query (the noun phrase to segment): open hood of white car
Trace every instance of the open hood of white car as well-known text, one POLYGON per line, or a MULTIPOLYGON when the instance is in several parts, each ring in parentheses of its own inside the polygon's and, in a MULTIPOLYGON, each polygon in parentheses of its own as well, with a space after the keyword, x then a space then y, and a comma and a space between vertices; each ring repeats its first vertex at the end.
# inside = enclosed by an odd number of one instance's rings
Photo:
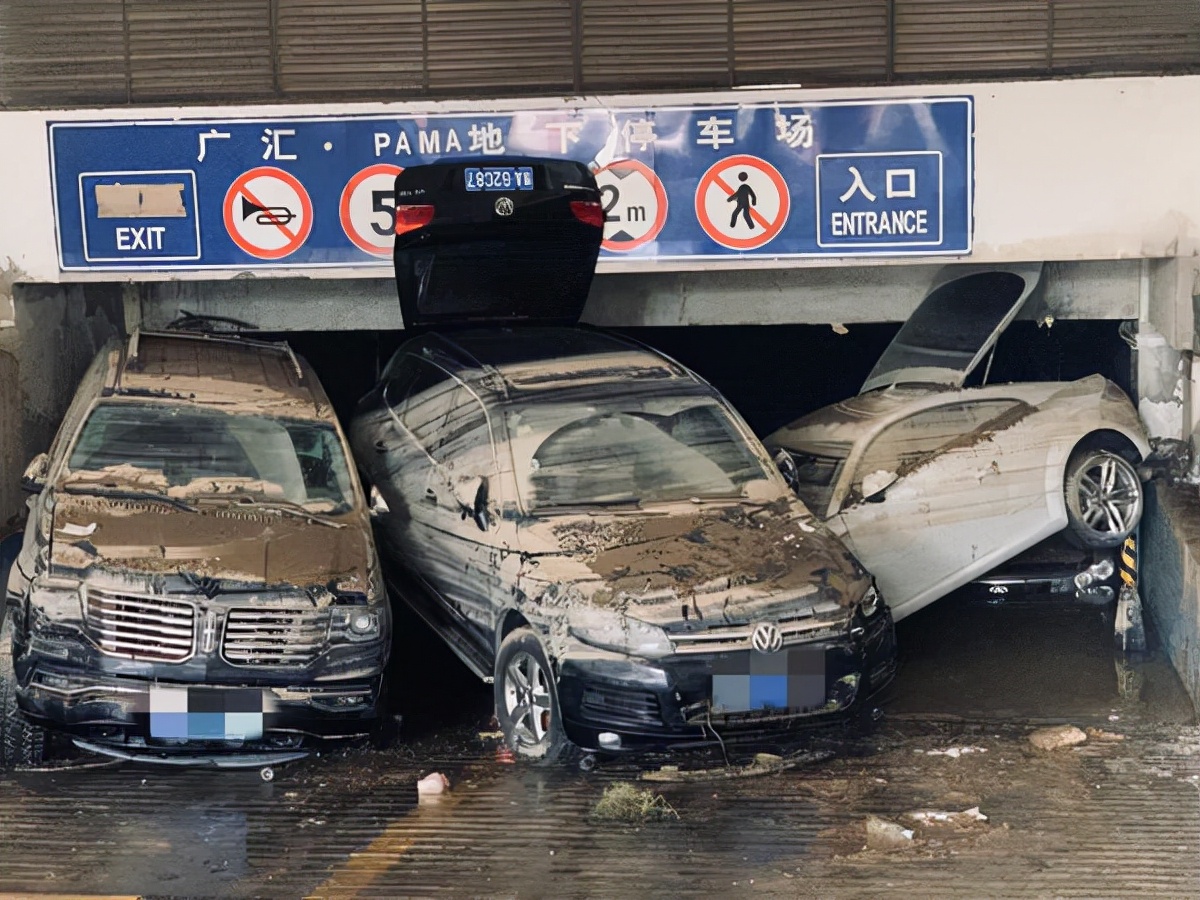
POLYGON ((1018 314, 1039 283, 1043 263, 1007 265, 962 265, 946 267, 939 272, 929 293, 909 318, 881 357, 863 385, 861 392, 901 383, 919 383, 960 387, 993 346, 1001 333, 1018 314))

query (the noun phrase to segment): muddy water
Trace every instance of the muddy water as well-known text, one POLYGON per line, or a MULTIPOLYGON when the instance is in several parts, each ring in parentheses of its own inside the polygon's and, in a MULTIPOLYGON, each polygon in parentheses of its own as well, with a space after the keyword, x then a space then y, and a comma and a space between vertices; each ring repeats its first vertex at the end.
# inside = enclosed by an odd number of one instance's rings
MULTIPOLYGON (((427 681, 443 664, 411 653, 409 678, 425 672, 401 742, 384 751, 348 750, 283 768, 269 785, 254 772, 186 772, 125 764, 11 775, 0 781, 0 891, 250 897, 545 896, 721 896, 755 892, 778 896, 1200 896, 1200 737, 1167 674, 1144 666, 1141 695, 1122 699, 1100 624, 1062 612, 948 608, 918 633, 908 619, 903 664, 888 716, 875 734, 855 741, 824 736, 790 751, 811 751, 790 771, 752 779, 654 784, 680 818, 637 825, 595 821, 589 814, 607 784, 638 778, 638 765, 612 762, 589 774, 562 768, 532 769, 497 761, 495 739, 486 737, 489 689, 455 677, 449 697, 427 681), (1098 725, 1125 740, 1092 739, 1079 748, 1046 753, 1033 750, 1026 738, 1031 722, 1059 719, 1098 725), (878 815, 913 830, 913 838, 895 849, 866 849, 866 816, 878 815), (923 827, 905 816, 914 810, 960 811, 977 806, 988 820, 923 827), (433 769, 447 773, 454 787, 435 804, 417 804, 414 780, 433 769)), ((719 761, 710 756, 684 759, 693 768, 719 761)))

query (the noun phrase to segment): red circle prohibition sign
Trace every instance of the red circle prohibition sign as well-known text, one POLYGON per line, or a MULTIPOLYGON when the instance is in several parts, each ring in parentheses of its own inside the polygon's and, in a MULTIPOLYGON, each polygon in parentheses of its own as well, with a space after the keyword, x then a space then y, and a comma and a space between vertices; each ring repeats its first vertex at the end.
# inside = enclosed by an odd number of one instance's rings
POLYGON ((387 176, 393 181, 403 171, 402 167, 390 164, 375 164, 359 171, 347 183, 341 195, 339 210, 340 221, 347 236, 355 245, 364 251, 376 256, 391 256, 390 240, 394 240, 394 223, 389 236, 389 246, 382 246, 371 241, 369 236, 363 235, 358 229, 353 219, 351 204, 357 189, 367 180, 376 176, 387 176))
POLYGON ((261 259, 273 260, 288 256, 303 244, 311 232, 313 221, 313 208, 308 192, 297 178, 289 173, 274 167, 264 166, 249 170, 236 178, 228 190, 223 205, 223 216, 228 233, 236 245, 249 255, 261 259), (266 201, 249 188, 249 183, 258 179, 271 179, 279 182, 294 193, 300 207, 298 225, 291 222, 298 216, 286 208, 266 201), (252 214, 256 228, 277 229, 285 238, 280 246, 261 246, 241 230, 252 214), (239 197, 243 201, 240 209, 238 205, 239 197))
POLYGON ((747 155, 734 155, 718 161, 705 172, 698 185, 695 197, 695 211, 700 225, 707 235, 720 245, 737 250, 750 250, 763 246, 780 233, 786 223, 790 209, 790 195, 788 186, 782 175, 771 165, 758 157, 747 155), (749 216, 763 230, 748 237, 738 237, 729 233, 731 229, 723 229, 714 224, 705 205, 707 195, 710 189, 718 189, 726 197, 734 196, 737 189, 724 176, 727 171, 736 168, 749 169, 767 178, 778 193, 778 208, 774 218, 769 220, 754 207, 747 208, 749 216))
POLYGON ((627 158, 617 160, 597 171, 596 176, 606 171, 629 173, 636 172, 642 175, 653 191, 656 204, 655 217, 649 229, 642 236, 625 241, 617 241, 606 239, 602 241, 602 248, 611 252, 627 252, 638 248, 656 239, 665 225, 668 209, 668 198, 662 181, 651 168, 638 160, 627 158))

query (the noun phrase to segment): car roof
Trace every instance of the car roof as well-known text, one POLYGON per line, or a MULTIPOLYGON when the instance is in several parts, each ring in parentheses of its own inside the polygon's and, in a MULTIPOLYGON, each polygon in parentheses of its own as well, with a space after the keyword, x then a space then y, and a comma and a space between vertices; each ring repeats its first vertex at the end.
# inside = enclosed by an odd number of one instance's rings
POLYGON ((703 383, 692 372, 663 354, 629 338, 607 332, 578 327, 523 326, 512 328, 493 327, 434 333, 426 336, 423 343, 461 376, 491 384, 500 393, 512 396, 534 391, 568 388, 586 383, 619 382, 642 379, 664 382, 703 383))
POLYGON ((285 343, 206 334, 143 331, 136 329, 111 357, 103 393, 109 397, 183 399, 202 405, 216 405, 228 410, 334 421, 334 414, 328 399, 310 366, 285 343))

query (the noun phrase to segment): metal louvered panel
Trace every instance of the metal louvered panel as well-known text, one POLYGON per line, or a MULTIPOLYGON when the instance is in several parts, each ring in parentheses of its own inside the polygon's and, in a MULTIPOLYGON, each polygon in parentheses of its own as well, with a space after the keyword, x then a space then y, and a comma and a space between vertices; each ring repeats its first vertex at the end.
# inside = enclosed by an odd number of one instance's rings
POLYGON ((124 20, 121 0, 79 0, 70 4, 59 4, 51 13, 45 0, 0 0, 0 103, 23 105, 71 105, 79 103, 124 103, 127 99, 124 20))
POLYGON ((424 87, 421 0, 343 0, 335 5, 327 0, 277 0, 278 82, 282 94, 301 96, 328 95, 366 96, 376 94, 412 94, 424 87))
POLYGON ((888 25, 888 0, 844 0, 831 17, 827 0, 737 0, 733 6, 736 83, 799 82, 806 85, 880 80, 887 75, 888 25))
POLYGON ((1174 65, 1195 65, 1200 62, 1200 3, 1195 0, 1143 0, 1137 3, 1126 0, 1053 0, 1054 18, 1053 40, 1053 63, 1056 68, 1092 69, 1109 67, 1123 69, 1153 69, 1174 65))
POLYGON ((524 0, 520 4, 501 0, 426 0, 427 16, 429 89, 437 94, 466 91, 538 88, 547 92, 570 90, 573 85, 573 14, 571 0, 524 0))
POLYGON ((1042 72, 1047 69, 1049 28, 1047 0, 989 0, 985 3, 974 0, 895 0, 895 40, 894 73, 902 77, 939 73, 976 74, 1042 72))
POLYGON ((134 102, 188 98, 198 94, 205 98, 262 96, 273 90, 270 0, 126 0, 130 50, 131 98, 134 102))
POLYGON ((578 0, 582 7, 582 87, 588 91, 634 89, 679 85, 696 86, 729 86, 729 8, 727 0, 641 0, 637 2, 611 2, 607 0, 578 0))

